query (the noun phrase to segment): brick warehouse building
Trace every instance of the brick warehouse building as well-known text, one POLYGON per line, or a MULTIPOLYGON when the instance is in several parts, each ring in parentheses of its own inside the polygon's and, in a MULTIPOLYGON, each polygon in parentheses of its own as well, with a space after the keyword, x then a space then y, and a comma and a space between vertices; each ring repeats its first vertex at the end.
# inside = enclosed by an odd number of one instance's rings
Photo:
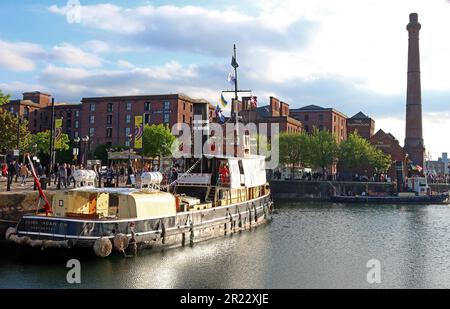
MULTIPOLYGON (((89 136, 91 141, 90 148, 92 151, 97 145, 105 144, 113 146, 118 145, 122 145, 129 146, 128 135, 133 134, 135 125, 134 120, 135 116, 144 115, 144 124, 167 124, 169 128, 178 123, 185 123, 191 126, 193 119, 193 105, 197 103, 204 103, 207 101, 194 99, 182 94, 169 94, 165 95, 150 95, 128 96, 106 97, 83 98, 81 114, 83 121, 80 132, 81 136, 89 136)), ((209 104, 209 117, 211 121, 215 117, 213 105, 209 104)))
POLYGON ((370 139, 370 143, 380 149, 387 154, 391 156, 393 163, 387 174, 394 182, 396 179, 396 170, 395 163, 396 161, 403 162, 403 174, 407 176, 407 156, 406 152, 403 147, 400 146, 399 142, 393 135, 389 133, 385 133, 384 131, 380 129, 370 139))
MULTIPOLYGON (((21 117, 29 122, 29 129, 32 134, 51 129, 51 115, 52 95, 40 92, 25 92, 22 100, 12 100, 2 107, 11 113, 17 115, 18 112, 21 117)), ((79 136, 82 123, 81 115, 82 105, 78 103, 67 103, 59 102, 54 104, 55 108, 55 118, 58 119, 63 118, 63 131, 72 139, 79 136)))
POLYGON ((314 105, 310 105, 301 108, 295 109, 290 109, 290 115, 294 118, 303 123, 303 127, 304 131, 310 133, 316 128, 320 130, 327 130, 331 133, 336 135, 337 142, 341 142, 347 138, 347 116, 344 114, 332 108, 325 108, 318 106, 314 105))
POLYGON ((347 135, 349 135, 354 132, 356 132, 362 137, 368 140, 374 135, 375 126, 375 122, 374 120, 363 113, 359 112, 352 117, 347 119, 347 135))
POLYGON ((10 102, 1 107, 7 110, 14 115, 18 115, 29 122, 29 129, 32 133, 36 133, 50 128, 51 118, 51 109, 47 107, 51 107, 52 98, 50 94, 39 92, 27 92, 23 93, 23 99, 14 100, 10 100, 10 102))
POLYGON ((302 132, 302 123, 290 116, 289 104, 283 102, 276 98, 271 96, 269 100, 269 105, 259 107, 255 108, 248 108, 250 97, 243 97, 243 105, 246 109, 240 112, 240 114, 243 118, 245 122, 251 122, 257 124, 264 123, 268 123, 268 131, 267 133, 270 140, 271 135, 270 128, 270 124, 274 123, 279 125, 279 132, 297 133, 302 132))

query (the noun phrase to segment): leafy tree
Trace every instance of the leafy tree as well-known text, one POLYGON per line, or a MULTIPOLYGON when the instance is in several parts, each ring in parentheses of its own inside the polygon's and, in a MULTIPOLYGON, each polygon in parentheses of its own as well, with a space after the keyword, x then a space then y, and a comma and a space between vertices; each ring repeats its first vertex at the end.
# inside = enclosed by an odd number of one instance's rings
POLYGON ((370 155, 369 162, 374 169, 376 174, 379 175, 383 173, 387 173, 387 172, 390 168, 392 164, 393 163, 392 158, 390 155, 385 153, 381 150, 373 146, 373 147, 372 151, 370 155))
POLYGON ((97 146, 95 150, 94 151, 94 155, 95 159, 103 161, 102 162, 102 164, 106 164, 108 159, 108 149, 112 148, 108 145, 106 144, 102 144, 98 146, 97 146))
POLYGON ((28 128, 28 121, 24 120, 19 125, 19 118, 4 109, 0 108, 0 118, 1 130, 2 136, 0 140, 0 153, 4 153, 17 147, 17 143, 18 131, 20 132, 19 145, 20 150, 26 150, 30 144, 31 140, 31 134, 28 128))
POLYGON ((7 95, 3 94, 2 90, 0 88, 0 106, 1 106, 8 103, 10 99, 10 95, 9 94, 7 95))
POLYGON ((339 147, 339 166, 350 171, 358 170, 362 167, 372 167, 377 175, 387 172, 392 164, 391 156, 385 153, 354 132, 348 136, 348 139, 342 142, 339 147))
POLYGON ((339 148, 335 136, 329 132, 324 130, 319 130, 315 128, 311 135, 309 137, 309 142, 308 146, 309 148, 307 161, 314 167, 321 168, 324 179, 326 173, 327 167, 332 165, 337 162, 338 152, 339 148))
POLYGON ((367 140, 363 138, 355 132, 353 132, 348 136, 347 140, 342 141, 339 146, 339 162, 340 166, 348 170, 352 170, 357 169, 364 165, 367 165, 371 157, 374 153, 374 146, 370 144, 367 140))
POLYGON ((159 157, 159 158, 171 155, 171 148, 176 139, 168 127, 162 124, 157 125, 146 125, 144 129, 143 136, 143 151, 144 155, 154 158, 159 157))
MULTIPOLYGON (((51 131, 48 130, 41 132, 32 135, 31 141, 31 145, 37 145, 37 150, 39 154, 44 155, 50 155, 50 132, 51 131)), ((70 149, 70 142, 69 138, 67 134, 63 133, 61 139, 61 149, 57 149, 56 152, 67 151, 70 149)))
POLYGON ((250 150, 252 154, 266 155, 271 149, 271 144, 270 144, 266 135, 256 134, 258 135, 252 136, 250 138, 250 150))
POLYGON ((297 134, 288 133, 282 132, 279 136, 279 143, 280 163, 288 165, 291 167, 292 174, 294 173, 294 169, 296 165, 300 163, 300 154, 295 144, 297 143, 297 134))
POLYGON ((310 151, 309 147, 310 141, 310 136, 306 134, 302 133, 290 133, 282 132, 279 137, 279 143, 280 163, 286 164, 291 166, 291 173, 293 177, 295 170, 296 166, 304 165, 308 165, 310 161, 310 151))

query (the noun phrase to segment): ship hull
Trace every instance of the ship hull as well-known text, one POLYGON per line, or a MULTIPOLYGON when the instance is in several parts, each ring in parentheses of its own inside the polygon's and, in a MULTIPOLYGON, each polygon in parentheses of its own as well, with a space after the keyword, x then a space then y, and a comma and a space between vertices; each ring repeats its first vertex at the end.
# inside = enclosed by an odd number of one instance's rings
POLYGON ((21 245, 42 248, 58 248, 65 249, 89 247, 93 247, 96 241, 101 238, 109 239, 113 244, 115 235, 126 235, 128 239, 133 238, 139 248, 161 248, 192 245, 197 242, 245 230, 267 222, 271 217, 273 203, 270 194, 253 200, 230 205, 179 213, 174 216, 157 218, 116 220, 92 220, 37 216, 23 216, 18 224, 15 236, 8 239, 21 245))

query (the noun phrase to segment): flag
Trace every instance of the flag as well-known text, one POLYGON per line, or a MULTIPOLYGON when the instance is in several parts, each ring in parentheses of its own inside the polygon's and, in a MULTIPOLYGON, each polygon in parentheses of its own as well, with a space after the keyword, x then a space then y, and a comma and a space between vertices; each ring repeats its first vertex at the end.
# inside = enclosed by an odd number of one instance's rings
POLYGON ((221 100, 220 100, 223 107, 226 108, 228 104, 228 103, 225 99, 222 93, 221 98, 221 100))
POLYGON ((61 149, 62 147, 62 129, 63 119, 55 119, 55 149, 61 149))
POLYGON ((217 105, 215 111, 215 113, 219 123, 221 124, 225 123, 225 118, 219 106, 220 105, 217 105))
POLYGON ((236 69, 236 68, 240 67, 239 66, 234 55, 232 57, 231 66, 236 69))
POLYGON ((257 106, 257 98, 253 96, 251 96, 250 100, 250 104, 251 108, 256 108, 257 106))
POLYGON ((228 75, 228 82, 233 85, 235 84, 236 79, 233 72, 230 72, 228 75))
POLYGON ((135 116, 135 133, 134 148, 137 149, 142 149, 142 145, 143 129, 143 116, 135 116))

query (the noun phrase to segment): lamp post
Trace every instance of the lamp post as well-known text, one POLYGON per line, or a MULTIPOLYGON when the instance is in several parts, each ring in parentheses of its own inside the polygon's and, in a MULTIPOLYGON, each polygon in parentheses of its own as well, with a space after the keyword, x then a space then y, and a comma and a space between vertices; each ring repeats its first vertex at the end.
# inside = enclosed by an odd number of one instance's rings
MULTIPOLYGON (((18 119, 17 126, 17 137, 16 148, 19 152, 20 146, 20 125, 22 124, 23 120, 23 116, 22 116, 18 113, 16 114, 18 119)), ((17 159, 19 159, 19 155, 18 153, 17 159)))
MULTIPOLYGON (((37 150, 38 146, 39 145, 35 144, 33 146, 34 151, 33 154, 33 160, 36 162, 34 163, 38 163, 37 150)), ((37 190, 37 186, 36 181, 32 182, 34 183, 33 190, 37 190)), ((40 177, 40 175, 35 175, 38 177, 40 177)), ((40 174, 39 172, 39 168, 38 170, 38 174, 40 174)), ((35 171, 36 173, 36 168, 35 171)))
POLYGON ((131 163, 131 145, 132 137, 133 137, 131 133, 127 135, 129 145, 128 154, 128 169, 127 173, 128 175, 127 180, 127 184, 132 184, 131 177, 132 172, 131 163))
POLYGON ((86 168, 87 160, 87 153, 86 155, 87 150, 87 146, 89 142, 89 136, 86 136, 82 138, 82 142, 85 143, 83 154, 83 164, 86 168))
POLYGON ((81 139, 79 137, 75 137, 77 138, 74 138, 74 143, 75 141, 76 146, 73 150, 73 152, 74 160, 73 158, 74 164, 78 164, 79 147, 79 144, 81 139))

